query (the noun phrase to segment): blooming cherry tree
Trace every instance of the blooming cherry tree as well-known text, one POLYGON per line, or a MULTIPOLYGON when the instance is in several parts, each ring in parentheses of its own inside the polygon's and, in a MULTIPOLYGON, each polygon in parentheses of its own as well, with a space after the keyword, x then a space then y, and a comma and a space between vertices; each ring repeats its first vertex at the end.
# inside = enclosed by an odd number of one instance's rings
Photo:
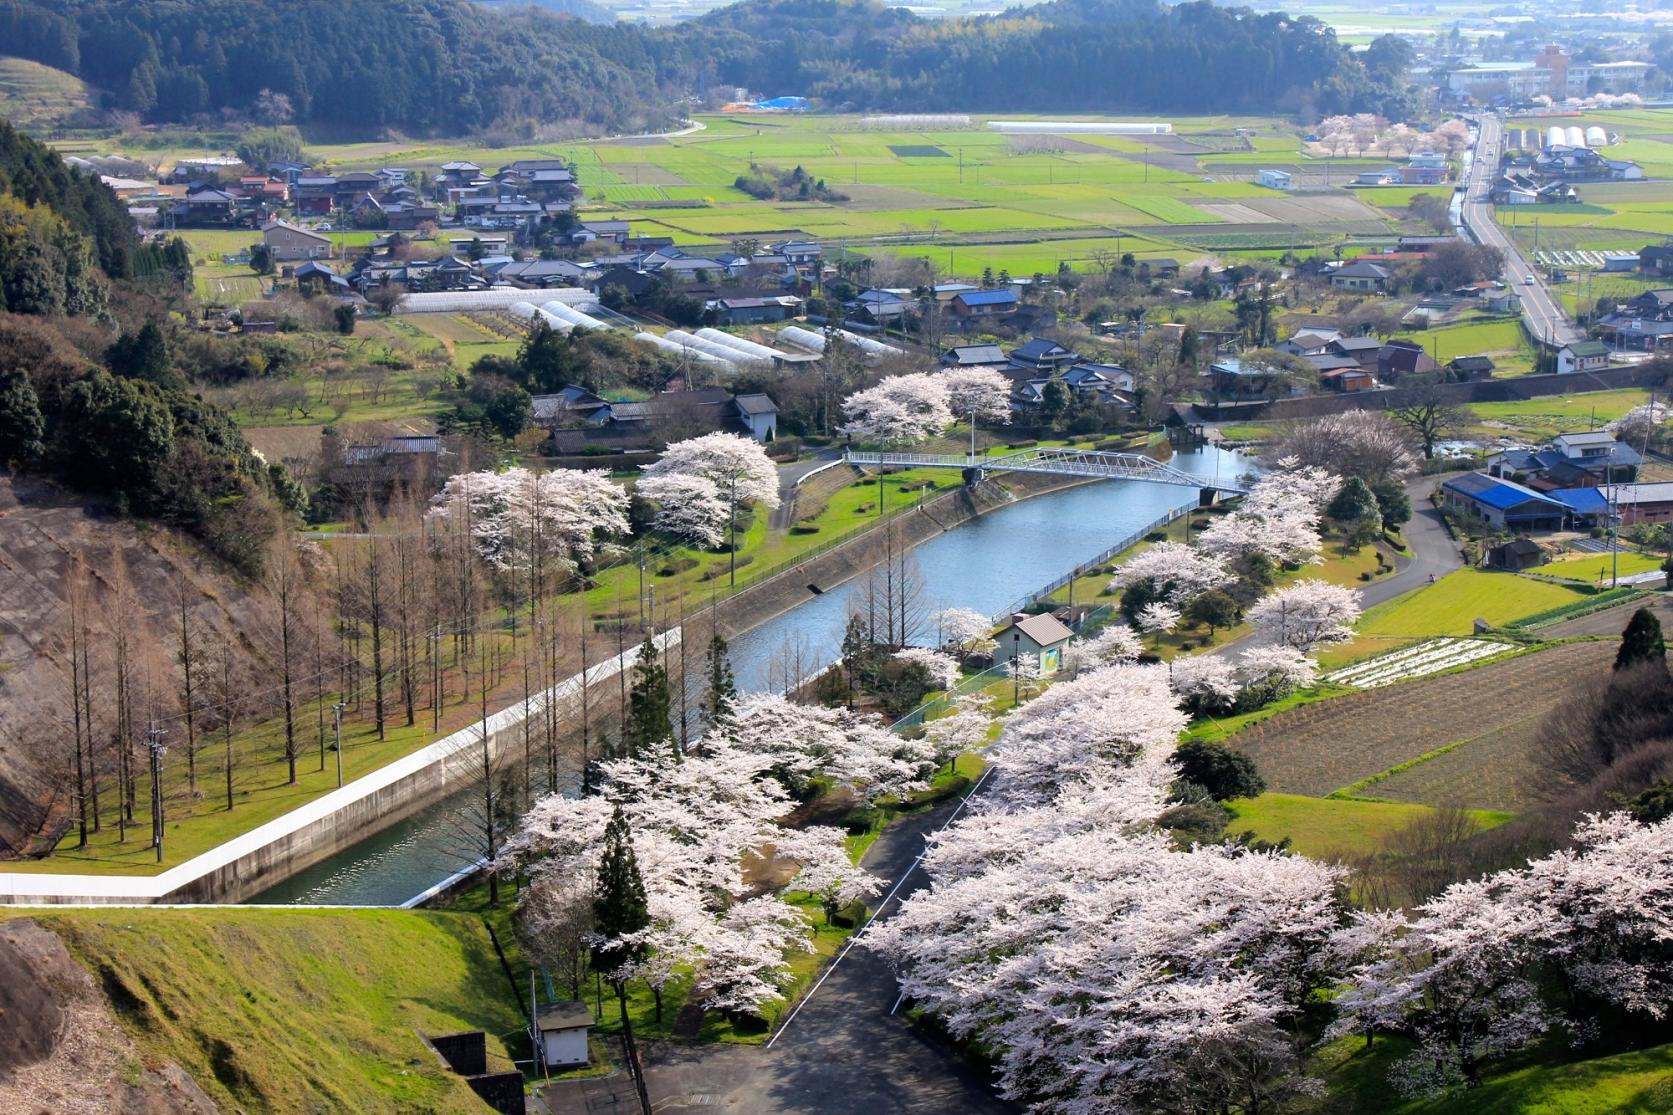
POLYGON ((936 688, 947 690, 952 688, 959 682, 959 667, 954 659, 939 651, 928 648, 908 647, 894 653, 892 657, 899 662, 923 667, 936 688))
POLYGON ((840 406, 848 422, 839 429, 855 438, 888 444, 904 444, 924 440, 945 430, 953 421, 945 376, 926 373, 912 373, 887 378, 877 385, 849 396, 840 406))
POLYGON ((1126 624, 1114 623, 1105 627, 1090 639, 1076 639, 1069 646, 1066 657, 1071 668, 1078 672, 1106 665, 1131 663, 1137 659, 1144 649, 1140 635, 1126 624))
POLYGON ((594 555, 599 538, 628 533, 627 495, 611 480, 607 471, 554 470, 538 473, 520 467, 501 472, 481 471, 453 475, 433 500, 428 517, 448 530, 468 530, 474 547, 485 564, 498 571, 528 571, 548 563, 566 566, 594 555))
POLYGON ((1258 632, 1269 641, 1293 648, 1305 655, 1322 645, 1346 641, 1352 637, 1352 624, 1358 621, 1360 614, 1357 594, 1349 589, 1316 579, 1308 579, 1295 582, 1266 596, 1249 609, 1248 618, 1258 632))
POLYGON ((1180 609, 1166 603, 1158 602, 1147 605, 1140 610, 1136 618, 1139 628, 1146 633, 1159 636, 1174 628, 1181 619, 1180 609))
POLYGON ((1249 647, 1240 654, 1237 665, 1237 675, 1245 689, 1253 690, 1265 700, 1272 700, 1313 684, 1318 676, 1317 664, 1294 647, 1280 644, 1249 647))
POLYGON ((1000 372, 984 368, 962 368, 939 373, 939 377, 946 391, 948 409, 957 418, 973 417, 977 422, 1008 423, 1011 418, 1011 381, 1000 372))
POLYGON ((729 433, 713 433, 670 444, 657 461, 643 470, 646 479, 674 475, 699 476, 708 479, 723 498, 775 508, 780 505, 779 482, 776 468, 762 446, 751 438, 729 433))
POLYGON ((658 505, 652 524, 658 530, 685 540, 700 548, 714 548, 724 539, 730 508, 713 480, 698 474, 665 473, 645 476, 638 482, 636 490, 641 497, 658 505))
POLYGON ((1148 583, 1164 601, 1180 608, 1202 593, 1229 583, 1234 579, 1220 556, 1177 542, 1163 541, 1141 552, 1119 566, 1109 586, 1110 590, 1123 590, 1140 583, 1148 583))
POLYGON ((930 614, 929 621, 937 628, 938 636, 944 646, 956 646, 967 655, 993 649, 991 635, 994 626, 991 617, 972 609, 949 607, 930 614))
POLYGON ((1199 711, 1227 707, 1236 698, 1239 688, 1234 667, 1225 659, 1217 655, 1196 655, 1177 658, 1170 664, 1170 687, 1199 711))

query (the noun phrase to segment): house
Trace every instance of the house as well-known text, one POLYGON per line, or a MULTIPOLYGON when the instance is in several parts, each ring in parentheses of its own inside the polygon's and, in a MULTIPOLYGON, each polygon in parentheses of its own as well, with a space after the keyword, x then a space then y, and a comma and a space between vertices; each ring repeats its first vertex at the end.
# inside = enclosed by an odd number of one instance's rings
POLYGON ((979 367, 998 368, 1007 365, 1007 359, 1002 349, 997 344, 956 345, 941 354, 938 361, 945 367, 979 367))
POLYGON ((330 266, 311 260, 304 263, 294 271, 294 277, 299 289, 311 288, 331 293, 348 293, 350 285, 346 279, 336 273, 330 266))
POLYGON ((800 241, 789 241, 767 246, 770 254, 781 256, 791 265, 799 268, 819 265, 822 255, 822 247, 818 242, 800 241))
POLYGON ((712 313, 717 325, 743 325, 782 322, 794 316, 800 307, 800 300, 792 296, 775 297, 730 297, 713 300, 706 304, 706 309, 712 313))
POLYGON ((1546 563, 1547 557, 1544 549, 1529 539, 1517 539, 1491 548, 1487 551, 1485 563, 1492 568, 1514 571, 1520 571, 1546 563))
POLYGON ((281 221, 275 221, 262 228, 262 239, 275 261, 293 261, 317 259, 327 257, 331 254, 332 244, 328 237, 281 221))
POLYGON ((1401 185, 1442 185, 1448 180, 1449 172, 1445 167, 1429 167, 1409 165, 1399 168, 1398 178, 1401 185))
POLYGON ((1568 522, 1569 508, 1561 501, 1510 480, 1479 472, 1473 472, 1444 481, 1441 488, 1443 506, 1449 511, 1481 520, 1498 529, 1516 533, 1550 532, 1563 529, 1568 522))
POLYGON ((763 393, 737 395, 734 401, 738 419, 757 442, 766 443, 776 440, 777 407, 771 398, 763 393))
POLYGON ((1324 351, 1335 355, 1348 357, 1356 361, 1368 371, 1375 371, 1378 365, 1383 343, 1372 337, 1357 336, 1353 337, 1338 337, 1326 344, 1324 351))
POLYGON ((575 1068, 589 1063, 588 1034, 594 1018, 590 1009, 584 1002, 568 1001, 542 1005, 535 1010, 535 1026, 540 1036, 539 1053, 541 1061, 548 1071, 575 1068))
POLYGON ((377 443, 348 445, 345 449, 342 468, 333 473, 333 480, 358 484, 392 484, 398 481, 408 483, 415 490, 424 487, 424 482, 437 475, 441 458, 447 455, 440 437, 435 435, 411 435, 387 438, 377 443))
POLYGON ((398 201, 386 205, 384 211, 386 226, 391 229, 406 230, 413 230, 427 223, 440 223, 440 211, 437 206, 406 201, 398 201))
POLYGON ((173 206, 171 213, 176 224, 198 226, 227 226, 237 222, 239 199, 233 194, 223 190, 206 188, 191 192, 180 202, 173 206))
POLYGON ((1540 450, 1511 449, 1489 458, 1486 469, 1492 476, 1513 478, 1541 491, 1603 485, 1635 479, 1643 458, 1633 447, 1616 439, 1609 430, 1598 430, 1562 434, 1540 450))
POLYGON ((304 176, 298 178, 294 185, 294 193, 296 209, 299 216, 328 216, 336 206, 336 178, 332 176, 304 176))
POLYGON ((1288 190, 1292 188, 1293 177, 1291 173, 1274 169, 1261 169, 1258 174, 1258 184, 1263 187, 1278 190, 1288 190))
POLYGON ((1137 382, 1132 373, 1117 365, 1087 362, 1074 364, 1061 374, 1064 382, 1079 395, 1096 394, 1107 394, 1111 392, 1132 392, 1137 382))
POLYGON ((536 259, 510 262, 493 270, 496 281, 518 286, 538 289, 584 285, 584 280, 591 276, 593 269, 568 260, 553 260, 536 259))
POLYGON ((1456 357, 1446 365, 1453 378, 1461 380, 1490 378, 1496 366, 1489 357, 1480 355, 1456 357))
POLYGON ((1176 277, 1179 273, 1181 265, 1177 259, 1166 257, 1161 257, 1152 259, 1140 261, 1140 267, 1148 267, 1151 275, 1157 278, 1169 278, 1176 277))
POLYGON ((1377 264, 1362 261, 1358 261, 1338 269, 1331 274, 1330 279, 1332 286, 1338 289, 1370 293, 1385 291, 1392 274, 1387 269, 1377 264))
MULTIPOLYGON (((1266 395, 1281 379, 1281 374, 1271 366, 1234 357, 1228 357, 1212 362, 1207 374, 1212 390, 1221 397, 1234 398, 1248 398, 1266 395)), ((1294 394, 1293 390, 1285 387, 1283 394, 1294 394)))
POLYGON ((1080 355, 1056 342, 1045 338, 1033 338, 1014 350, 1009 357, 1009 362, 1015 367, 1034 372, 1050 373, 1066 369, 1082 361, 1080 355))
POLYGON ((1439 365, 1418 343, 1406 340, 1391 340, 1382 346, 1378 353, 1377 364, 1377 375, 1380 380, 1391 383, 1405 376, 1430 374, 1438 370, 1439 365))
POLYGON ((1347 393, 1374 389, 1377 385, 1377 378, 1356 364, 1350 368, 1341 368, 1324 371, 1320 376, 1320 383, 1322 388, 1342 393, 1347 393))
POLYGON ((1275 346, 1277 350, 1304 357, 1317 355, 1325 352, 1328 346, 1342 336, 1338 330, 1315 327, 1310 327, 1300 330, 1275 346))
POLYGON ((609 420, 611 404, 600 396, 579 386, 563 386, 554 394, 534 396, 530 402, 530 421, 549 430, 581 425, 599 425, 609 420))
POLYGON ((1049 613, 1034 615, 1019 613, 1012 616, 1011 622, 996 635, 996 645, 993 656, 996 665, 1017 660, 1030 663, 1043 675, 1054 673, 1062 666, 1064 654, 1074 634, 1068 626, 1049 613))
POLYGON ((1673 275, 1673 245, 1663 244, 1661 245, 1647 245, 1638 252, 1638 269, 1641 274, 1655 276, 1664 276, 1673 275))
POLYGON ((1606 369, 1609 362, 1609 347, 1599 341, 1585 341, 1564 345, 1557 353, 1556 369, 1559 374, 1568 374, 1606 369))
POLYGON ((949 313, 958 318, 987 318, 1003 316, 1014 311, 1019 306, 1019 297, 1014 289, 1008 289, 960 291, 949 300, 947 307, 949 313))
POLYGON ((1673 521, 1673 482, 1613 484, 1603 489, 1608 500, 1614 505, 1623 525, 1630 525, 1641 522, 1662 523, 1673 521))
POLYGON ((1569 507, 1572 525, 1575 529, 1588 529, 1595 526, 1607 525, 1610 518, 1609 502, 1605 494, 1597 487, 1588 486, 1584 487, 1557 489, 1544 493, 1569 507))
POLYGON ((850 313, 863 321, 868 321, 879 326, 898 325, 909 315, 916 312, 917 304, 909 297, 890 290, 872 289, 863 292, 846 307, 850 313))
POLYGON ((579 227, 596 240, 608 240, 620 245, 625 242, 631 232, 630 222, 624 220, 584 221, 579 227))

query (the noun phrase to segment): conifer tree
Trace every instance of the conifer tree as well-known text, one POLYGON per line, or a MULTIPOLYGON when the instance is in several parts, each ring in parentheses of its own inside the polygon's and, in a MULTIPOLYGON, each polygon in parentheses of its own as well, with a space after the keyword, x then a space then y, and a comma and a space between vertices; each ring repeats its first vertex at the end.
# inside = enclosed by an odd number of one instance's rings
POLYGON ((1639 608, 1632 616, 1623 634, 1614 667, 1616 671, 1647 662, 1665 665, 1666 649, 1661 624, 1649 608, 1639 608))
POLYGON ((651 1108, 632 1033, 631 1021, 627 1006, 626 985, 634 969, 644 958, 646 947, 638 935, 650 925, 647 895, 632 846, 630 826, 619 804, 615 808, 605 832, 594 903, 595 929, 599 939, 592 947, 591 962, 594 969, 610 982, 618 1000, 626 1059, 637 1090, 643 1115, 650 1115, 651 1108))
POLYGON ((710 640, 707 662, 707 684, 702 708, 707 730, 713 732, 720 726, 730 722, 738 696, 727 642, 716 629, 710 640))
POLYGON ((678 750, 673 741, 673 731, 670 713, 671 697, 667 672, 661 661, 653 638, 648 635, 640 647, 629 697, 628 717, 623 730, 623 752, 628 757, 647 758, 653 747, 667 742, 678 759, 678 750))

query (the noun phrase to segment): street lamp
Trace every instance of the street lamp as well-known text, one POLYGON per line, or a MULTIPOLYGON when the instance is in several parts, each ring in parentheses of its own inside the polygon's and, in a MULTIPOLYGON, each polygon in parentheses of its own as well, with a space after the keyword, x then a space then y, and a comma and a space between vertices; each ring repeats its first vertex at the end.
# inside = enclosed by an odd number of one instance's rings
POLYGON ((146 734, 150 761, 153 838, 157 863, 162 863, 164 830, 163 803, 160 782, 162 766, 162 757, 166 750, 160 739, 166 733, 152 720, 146 734))
POLYGON ((342 715, 346 708, 346 702, 339 701, 334 704, 333 709, 335 744, 337 775, 337 784, 339 789, 343 784, 341 725, 342 715))

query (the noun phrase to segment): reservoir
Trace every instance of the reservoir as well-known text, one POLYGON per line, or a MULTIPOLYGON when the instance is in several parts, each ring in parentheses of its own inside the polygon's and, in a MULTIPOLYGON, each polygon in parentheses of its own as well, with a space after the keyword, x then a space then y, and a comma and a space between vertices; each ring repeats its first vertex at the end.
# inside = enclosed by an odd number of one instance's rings
MULTIPOLYGON (((1032 498, 998 508, 923 543, 913 551, 924 585, 924 613, 957 606, 995 615, 1173 509, 1194 504, 1199 493, 1193 488, 1153 482, 1099 481, 1032 498)), ((438 802, 252 898, 251 902, 398 906, 468 865, 466 837, 472 802, 455 797, 438 802)), ((767 690, 787 647, 805 664, 822 666, 836 661, 851 602, 863 591, 863 576, 832 588, 731 641, 730 647, 738 688, 743 692, 767 690)), ((1232 484, 1251 464, 1241 455, 1210 446, 1174 456, 1170 464, 1209 483, 1232 484)))

